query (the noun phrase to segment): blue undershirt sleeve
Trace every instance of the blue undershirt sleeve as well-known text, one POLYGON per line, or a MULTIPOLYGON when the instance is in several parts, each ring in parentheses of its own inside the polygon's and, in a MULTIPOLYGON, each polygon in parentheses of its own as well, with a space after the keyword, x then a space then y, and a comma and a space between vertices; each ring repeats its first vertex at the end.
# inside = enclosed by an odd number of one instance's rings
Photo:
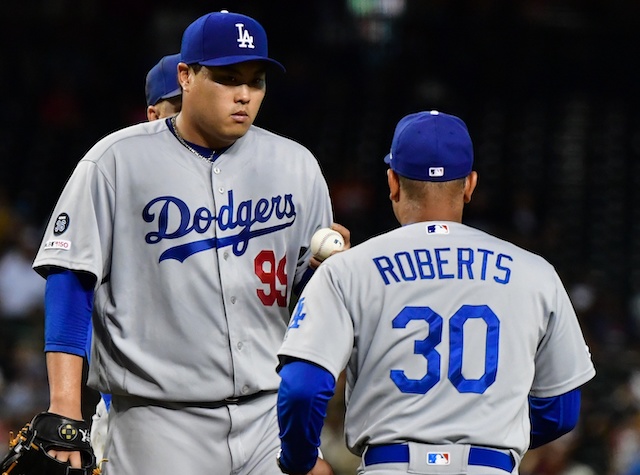
POLYGON ((307 473, 312 469, 317 460, 320 443, 320 436, 327 410, 328 403, 335 391, 335 380, 330 372, 321 367, 306 361, 296 360, 284 363, 279 372, 282 379, 278 394, 278 420, 280 428, 281 449, 280 464, 289 471, 296 473, 307 473))
POLYGON ((546 398, 540 398, 529 396, 530 415, 531 425, 531 436, 530 449, 534 449, 554 440, 574 429, 578 421, 580 411, 581 395, 580 389, 578 388, 556 397, 546 398))
POLYGON ((72 354, 83 357, 88 357, 87 345, 90 328, 93 303, 95 277, 88 274, 79 273, 64 269, 55 269, 48 275, 45 290, 45 326, 44 330, 45 342, 45 352, 60 352, 72 354))

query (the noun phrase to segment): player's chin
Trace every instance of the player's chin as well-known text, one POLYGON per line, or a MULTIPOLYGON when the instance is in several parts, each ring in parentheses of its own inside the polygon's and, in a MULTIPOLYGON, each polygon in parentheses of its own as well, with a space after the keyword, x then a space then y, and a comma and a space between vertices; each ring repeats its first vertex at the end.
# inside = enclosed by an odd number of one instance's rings
POLYGON ((237 122, 229 126, 225 134, 231 139, 236 140, 240 138, 246 134, 252 124, 252 121, 246 121, 248 122, 237 123, 237 122))

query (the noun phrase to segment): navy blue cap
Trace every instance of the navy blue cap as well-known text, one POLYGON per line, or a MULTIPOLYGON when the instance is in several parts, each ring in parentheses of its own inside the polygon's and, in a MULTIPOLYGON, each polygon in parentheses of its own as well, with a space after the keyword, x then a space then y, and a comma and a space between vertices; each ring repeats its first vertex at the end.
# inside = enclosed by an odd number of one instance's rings
POLYGON ((460 118, 434 110, 410 114, 401 119, 396 126, 390 152, 384 160, 396 173, 407 178, 420 181, 427 181, 444 182, 466 177, 472 171, 473 161, 473 145, 466 125, 460 118))
POLYGON ((284 71, 282 64, 268 57, 267 35, 263 27, 253 18, 240 14, 224 11, 210 13, 200 17, 187 27, 182 37, 181 52, 182 61, 188 64, 200 64, 206 66, 226 66, 243 62, 256 60, 268 62, 277 66, 284 71))
POLYGON ((154 105, 161 100, 181 95, 182 92, 178 80, 177 66, 180 61, 180 53, 163 57, 147 74, 146 79, 145 90, 147 106, 154 105))

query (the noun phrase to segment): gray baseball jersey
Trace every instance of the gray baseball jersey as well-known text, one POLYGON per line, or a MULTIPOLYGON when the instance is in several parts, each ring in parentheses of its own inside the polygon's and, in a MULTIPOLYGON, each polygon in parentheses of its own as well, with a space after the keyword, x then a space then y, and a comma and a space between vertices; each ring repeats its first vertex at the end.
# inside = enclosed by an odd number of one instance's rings
POLYGON ((328 369, 336 378, 345 366, 347 370, 347 410, 345 424, 347 446, 359 456, 366 445, 413 441, 436 444, 458 443, 516 450, 521 456, 528 448, 530 427, 527 396, 549 397, 566 393, 591 379, 596 374, 575 313, 557 273, 543 258, 476 229, 454 222, 430 222, 408 225, 372 239, 326 260, 309 282, 299 300, 279 354, 302 358, 328 369))
POLYGON ((300 281, 308 267, 310 239, 314 231, 333 222, 328 188, 317 161, 306 148, 293 141, 254 126, 213 163, 201 159, 180 144, 164 120, 135 125, 116 132, 99 141, 78 164, 59 198, 33 265, 43 275, 51 265, 97 275, 93 320, 94 332, 89 384, 104 393, 127 394, 165 401, 215 401, 278 388, 277 353, 289 320, 288 305, 293 286, 300 281))

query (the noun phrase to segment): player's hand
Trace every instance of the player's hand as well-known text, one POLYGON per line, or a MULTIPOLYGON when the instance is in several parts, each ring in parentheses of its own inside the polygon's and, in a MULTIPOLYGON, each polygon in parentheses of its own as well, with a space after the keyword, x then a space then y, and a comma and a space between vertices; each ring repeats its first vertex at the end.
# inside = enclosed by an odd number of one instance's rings
MULTIPOLYGON (((332 255, 339 252, 343 252, 351 247, 350 236, 350 231, 345 227, 337 223, 333 223, 330 228, 340 233, 343 239, 344 243, 342 250, 332 252, 332 255)), ((319 260, 312 256, 310 260, 310 267, 314 270, 318 268, 322 261, 319 260)))
POLYGON ((344 226, 337 223, 333 223, 330 227, 334 230, 340 233, 344 241, 344 245, 341 251, 333 251, 336 252, 343 252, 351 247, 350 236, 350 231, 344 226))
POLYGON ((300 473, 288 472, 281 468, 284 473, 288 473, 291 475, 335 475, 333 469, 329 463, 319 456, 317 459, 316 463, 312 469, 308 472, 304 473, 300 473))
MULTIPOLYGON (((69 463, 72 468, 82 468, 82 464, 81 453, 78 451, 71 451, 51 449, 46 453, 51 457, 63 463, 69 463)), ((68 408, 58 407, 52 405, 47 411, 56 414, 72 414, 74 418, 81 419, 81 412, 73 411, 69 411, 68 408)))
POLYGON ((335 475, 330 464, 323 459, 318 456, 317 462, 311 470, 305 474, 299 473, 301 474, 291 474, 294 475, 335 475))
POLYGON ((331 466, 328 462, 321 458, 318 458, 316 463, 312 470, 306 475, 334 475, 334 471, 333 471, 331 466))
POLYGON ((56 450, 52 449, 47 452, 49 456, 63 463, 69 463, 72 468, 82 468, 81 453, 78 451, 69 452, 71 451, 56 450))
MULTIPOLYGON (((69 463, 72 468, 83 468, 82 459, 80 451, 72 451, 60 449, 52 449, 47 451, 47 454, 53 458, 63 463, 69 463)), ((57 414, 77 420, 82 420, 82 414, 80 406, 77 404, 68 403, 65 399, 65 404, 56 404, 52 402, 48 410, 49 413, 57 414)), ((65 357, 70 355, 62 355, 65 357)), ((49 355, 53 355, 50 352, 49 355)))

